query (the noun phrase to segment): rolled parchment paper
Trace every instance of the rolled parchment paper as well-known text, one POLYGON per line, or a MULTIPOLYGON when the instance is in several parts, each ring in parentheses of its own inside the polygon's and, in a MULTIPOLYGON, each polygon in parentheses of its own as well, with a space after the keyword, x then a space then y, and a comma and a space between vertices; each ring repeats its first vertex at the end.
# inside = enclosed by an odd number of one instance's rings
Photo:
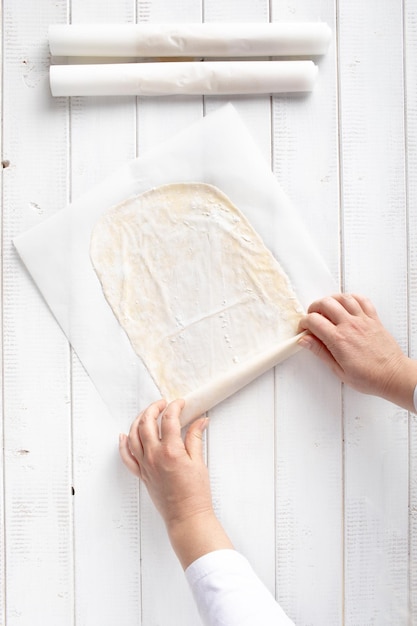
POLYGON ((121 96, 125 95, 144 96, 182 95, 215 95, 271 93, 312 91, 318 69, 312 61, 216 61, 214 62, 196 62, 144 63, 89 65, 56 65, 50 67, 50 83, 52 96, 121 96))
POLYGON ((51 54, 57 56, 165 57, 190 56, 218 57, 285 56, 311 56, 326 54, 331 37, 331 30, 327 24, 318 22, 302 23, 293 23, 216 23, 166 24, 116 24, 50 25, 49 30, 49 43, 51 54))
POLYGON ((185 396, 185 405, 180 418, 182 428, 183 427, 241 389, 259 376, 300 350, 299 339, 307 333, 305 331, 259 354, 251 360, 244 362, 232 370, 185 396))

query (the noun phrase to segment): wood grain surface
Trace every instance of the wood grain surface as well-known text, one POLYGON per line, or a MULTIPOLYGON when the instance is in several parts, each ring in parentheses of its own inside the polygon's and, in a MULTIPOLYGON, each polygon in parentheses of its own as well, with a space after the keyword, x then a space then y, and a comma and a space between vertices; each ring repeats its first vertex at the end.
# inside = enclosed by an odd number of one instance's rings
MULTIPOLYGON (((384 322, 406 352, 417 359, 417 6, 413 0, 218 0, 3 0, 2 5, 2 269, 2 420, 0 426, 0 626, 196 626, 201 623, 182 572, 170 548, 162 523, 144 490, 118 461, 118 433, 129 425, 115 422, 15 253, 12 238, 49 217, 116 169, 231 100, 279 181, 303 219, 341 290, 370 296, 384 322), (110 98, 52 98, 49 91, 47 30, 50 23, 327 21, 334 34, 328 54, 318 60, 319 78, 312 94, 240 97, 110 98)), ((216 511, 233 541, 298 626, 413 626, 417 621, 417 418, 389 403, 345 389, 312 355, 301 352, 213 410, 205 446, 216 511)))

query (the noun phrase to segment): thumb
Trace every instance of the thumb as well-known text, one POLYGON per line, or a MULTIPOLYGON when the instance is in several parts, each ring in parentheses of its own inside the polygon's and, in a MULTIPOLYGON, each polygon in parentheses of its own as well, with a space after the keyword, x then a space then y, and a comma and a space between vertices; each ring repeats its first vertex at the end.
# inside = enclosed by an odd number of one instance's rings
POLYGON ((199 458, 203 459, 203 434, 206 429, 208 425, 209 419, 205 416, 194 421, 190 426, 186 434, 184 443, 186 449, 188 453, 191 458, 199 458))
POLYGON ((344 373, 342 368, 332 354, 325 344, 316 337, 312 335, 307 335, 298 341, 299 345, 309 350, 323 361, 342 381, 343 379, 344 373))

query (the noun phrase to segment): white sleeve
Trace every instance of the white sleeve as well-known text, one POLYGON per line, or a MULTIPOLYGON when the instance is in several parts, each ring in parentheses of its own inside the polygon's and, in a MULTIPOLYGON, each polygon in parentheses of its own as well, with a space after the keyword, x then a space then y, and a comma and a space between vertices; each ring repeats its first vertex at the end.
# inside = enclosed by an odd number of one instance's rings
POLYGON ((201 557, 194 562, 186 569, 185 574, 191 589, 201 617, 205 626, 267 626, 294 626, 293 622, 288 618, 269 591, 257 576, 247 560, 239 553, 231 549, 213 551, 201 557))

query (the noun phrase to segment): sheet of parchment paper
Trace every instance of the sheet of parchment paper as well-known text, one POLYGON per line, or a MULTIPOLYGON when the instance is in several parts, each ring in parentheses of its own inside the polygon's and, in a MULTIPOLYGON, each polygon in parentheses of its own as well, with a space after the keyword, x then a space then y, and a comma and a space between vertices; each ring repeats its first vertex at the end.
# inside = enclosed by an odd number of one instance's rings
POLYGON ((76 65, 54 65, 50 67, 50 82, 52 96, 122 96, 126 95, 149 96, 186 95, 215 95, 302 92, 311 91, 314 87, 319 67, 311 61, 295 60, 291 61, 255 61, 171 62, 76 65))
POLYGON ((228 105, 184 130, 176 136, 145 155, 129 162, 104 181, 44 222, 16 238, 14 242, 20 256, 112 414, 123 421, 129 420, 145 405, 158 398, 160 394, 141 360, 136 354, 106 300, 89 255, 92 229, 100 216, 110 208, 128 198, 160 185, 179 182, 206 182, 220 188, 244 214, 287 273, 301 303, 306 307, 313 300, 336 289, 335 283, 299 217, 280 187, 234 108, 228 105))
POLYGON ((55 56, 116 57, 223 57, 304 56, 321 55, 326 53, 331 39, 331 30, 327 24, 319 22, 285 22, 251 23, 193 23, 159 24, 151 23, 129 24, 54 24, 49 26, 48 38, 51 54, 55 56))

